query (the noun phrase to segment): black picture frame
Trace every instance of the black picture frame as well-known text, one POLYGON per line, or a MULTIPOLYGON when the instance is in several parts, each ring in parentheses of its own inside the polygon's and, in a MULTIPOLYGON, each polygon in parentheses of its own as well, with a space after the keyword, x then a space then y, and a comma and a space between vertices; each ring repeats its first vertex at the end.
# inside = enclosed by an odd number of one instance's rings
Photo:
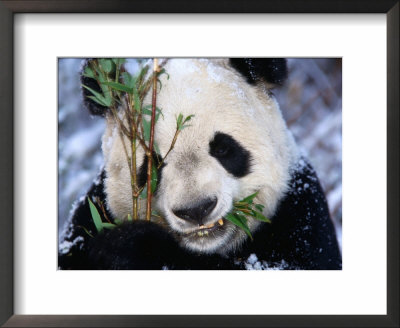
POLYGON ((57 0, 39 0, 35 1, 3 0, 0 4, 0 60, 1 65, 0 84, 0 148, 2 152, 0 161, 0 323, 6 327, 110 327, 142 327, 159 326, 192 327, 202 326, 213 327, 392 327, 399 327, 399 161, 399 0, 274 0, 270 1, 252 0, 210 0, 196 1, 174 0, 131 1, 125 0, 57 0), (387 18, 387 315, 282 315, 226 316, 222 315, 206 316, 180 316, 176 315, 164 316, 123 315, 118 316, 60 315, 14 315, 13 298, 13 212, 14 205, 13 170, 13 123, 13 28, 14 14, 19 13, 122 13, 291 13, 385 13, 387 18))

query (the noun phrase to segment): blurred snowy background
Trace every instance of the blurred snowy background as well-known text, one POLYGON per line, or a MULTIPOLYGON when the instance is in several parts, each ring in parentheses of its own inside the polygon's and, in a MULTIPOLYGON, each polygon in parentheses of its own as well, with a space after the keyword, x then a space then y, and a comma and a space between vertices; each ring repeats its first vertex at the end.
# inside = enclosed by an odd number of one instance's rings
MULTIPOLYGON (((330 210, 338 235, 339 242, 341 245, 342 204, 342 59, 330 58, 323 59, 288 59, 289 77, 285 85, 273 91, 277 98, 287 123, 302 151, 307 155, 317 172, 326 194, 330 210)), ((59 164, 58 197, 59 231, 61 230, 75 200, 84 195, 99 171, 102 164, 101 145, 101 136, 104 129, 103 119, 90 116, 87 110, 82 106, 80 88, 79 74, 81 59, 72 58, 70 59, 59 59, 58 93, 58 129, 58 154, 59 164)), ((135 70, 136 63, 133 59, 129 64, 128 70, 135 70)))

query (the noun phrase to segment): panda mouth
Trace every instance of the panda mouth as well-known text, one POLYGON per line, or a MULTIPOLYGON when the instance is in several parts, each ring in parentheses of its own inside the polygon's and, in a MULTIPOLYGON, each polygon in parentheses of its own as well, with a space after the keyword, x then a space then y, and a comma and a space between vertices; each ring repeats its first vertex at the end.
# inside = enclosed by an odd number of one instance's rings
POLYGON ((201 237, 205 237, 212 236, 213 232, 219 231, 223 229, 224 221, 223 217, 219 219, 219 220, 213 223, 206 225, 202 225, 197 228, 193 231, 187 234, 187 235, 201 237))

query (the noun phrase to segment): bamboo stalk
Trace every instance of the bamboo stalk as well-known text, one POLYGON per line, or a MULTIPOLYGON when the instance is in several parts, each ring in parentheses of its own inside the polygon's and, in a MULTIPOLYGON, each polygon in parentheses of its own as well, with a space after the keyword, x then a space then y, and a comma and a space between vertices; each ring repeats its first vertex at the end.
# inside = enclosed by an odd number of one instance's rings
POLYGON ((147 197, 146 220, 150 222, 151 216, 151 211, 152 193, 151 189, 152 169, 152 157, 154 141, 155 116, 156 112, 157 83, 158 60, 154 57, 153 76, 153 85, 152 104, 151 127, 150 131, 149 152, 148 156, 147 177, 147 197))
POLYGON ((177 127, 177 129, 174 136, 169 149, 164 157, 158 165, 157 169, 160 169, 163 164, 165 160, 169 154, 173 149, 177 140, 177 138, 180 132, 180 131, 177 127))

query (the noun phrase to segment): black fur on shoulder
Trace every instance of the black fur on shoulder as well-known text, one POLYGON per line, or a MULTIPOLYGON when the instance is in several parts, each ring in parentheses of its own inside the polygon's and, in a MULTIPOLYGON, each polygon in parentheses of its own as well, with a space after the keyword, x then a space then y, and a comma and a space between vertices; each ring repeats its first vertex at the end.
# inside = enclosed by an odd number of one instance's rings
POLYGON ((253 85, 259 81, 263 81, 272 84, 278 85, 282 85, 287 77, 287 66, 286 59, 280 58, 231 58, 230 63, 234 68, 244 76, 249 84, 253 85))
POLYGON ((243 257, 247 257, 253 253, 261 260, 265 260, 270 264, 284 264, 285 269, 326 270, 340 270, 342 266, 342 259, 334 227, 330 217, 327 203, 316 173, 312 167, 305 159, 301 159, 297 166, 293 171, 289 191, 286 196, 281 202, 270 224, 263 224, 260 230, 255 233, 253 242, 249 241, 243 247, 243 257))

